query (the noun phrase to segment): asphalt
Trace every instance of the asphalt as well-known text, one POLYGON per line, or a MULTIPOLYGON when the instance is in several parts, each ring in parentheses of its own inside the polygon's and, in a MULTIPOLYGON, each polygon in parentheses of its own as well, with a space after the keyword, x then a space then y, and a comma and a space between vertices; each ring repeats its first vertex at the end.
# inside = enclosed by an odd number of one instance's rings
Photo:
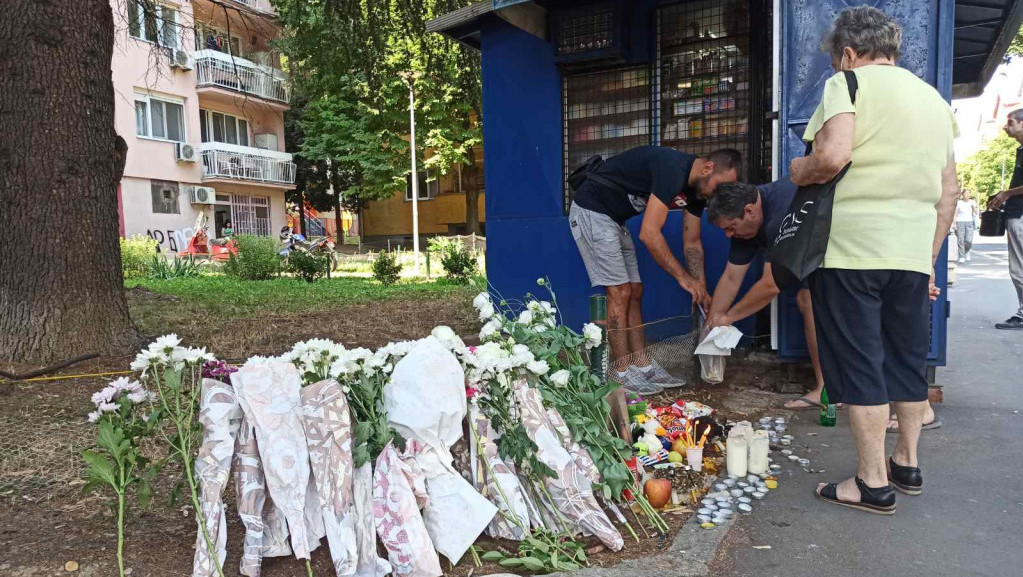
MULTIPOLYGON (((799 413, 793 420, 789 431, 796 436, 795 453, 811 459, 811 472, 786 464, 778 488, 749 515, 739 519, 731 529, 717 575, 740 577, 797 577, 802 576, 855 577, 890 576, 904 577, 1023 576, 1023 331, 997 331, 992 325, 1012 315, 1016 300, 1007 272, 1007 249, 1003 239, 978 241, 971 263, 958 266, 956 284, 948 290, 952 307, 949 322, 948 365, 936 374, 944 392, 944 403, 936 407, 944 427, 922 433, 920 452, 925 481, 925 493, 915 498, 899 494, 897 514, 888 518, 822 503, 812 496, 817 483, 839 481, 853 475, 855 454, 845 412, 839 412, 839 426, 832 428, 818 427, 815 413, 799 413)), ((895 437, 889 434, 889 449, 894 445, 895 437)))

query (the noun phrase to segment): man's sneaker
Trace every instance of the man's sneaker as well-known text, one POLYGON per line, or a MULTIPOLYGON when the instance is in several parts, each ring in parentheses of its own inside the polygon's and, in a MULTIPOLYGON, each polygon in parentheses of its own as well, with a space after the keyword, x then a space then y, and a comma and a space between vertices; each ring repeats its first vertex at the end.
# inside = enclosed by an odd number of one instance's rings
POLYGON ((652 394, 660 392, 664 389, 664 386, 650 381, 645 373, 634 365, 630 365, 623 373, 617 373, 616 376, 622 383, 624 388, 638 394, 652 394))
POLYGON ((971 262, 971 253, 966 253, 965 258, 965 259, 967 263, 971 262))
POLYGON ((645 371, 641 368, 640 371, 650 382, 664 387, 671 388, 684 386, 686 383, 685 379, 673 376, 669 373, 658 363, 651 359, 650 369, 645 371))
POLYGON ((958 264, 962 264, 966 262, 966 258, 962 256, 960 256, 957 261, 958 264))
POLYGON ((995 329, 1012 330, 1023 330, 1023 317, 1017 316, 1013 316, 1004 322, 995 324, 995 329))

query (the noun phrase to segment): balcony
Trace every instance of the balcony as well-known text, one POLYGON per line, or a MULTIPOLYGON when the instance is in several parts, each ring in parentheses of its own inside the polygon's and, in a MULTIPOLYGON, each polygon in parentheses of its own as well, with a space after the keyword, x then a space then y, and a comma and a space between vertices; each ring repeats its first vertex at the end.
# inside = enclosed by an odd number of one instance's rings
POLYGON ((198 149, 202 156, 203 181, 229 180, 280 186, 289 186, 295 184, 296 167, 291 154, 256 148, 216 142, 207 142, 199 145, 198 149))
POLYGON ((270 0, 233 0, 237 3, 248 7, 258 12, 268 13, 266 14, 276 15, 276 11, 272 5, 270 0))
POLYGON ((248 95, 286 105, 290 102, 290 91, 285 74, 279 70, 214 50, 204 49, 193 52, 197 77, 197 88, 218 88, 248 95))

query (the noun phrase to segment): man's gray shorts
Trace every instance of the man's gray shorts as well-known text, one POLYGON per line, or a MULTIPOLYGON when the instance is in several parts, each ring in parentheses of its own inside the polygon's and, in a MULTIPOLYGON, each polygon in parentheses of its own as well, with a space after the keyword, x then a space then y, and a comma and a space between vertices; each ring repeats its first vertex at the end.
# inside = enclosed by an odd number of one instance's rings
POLYGON ((572 234, 581 255, 592 286, 615 286, 624 284, 641 282, 635 246, 627 228, 606 215, 580 207, 574 203, 570 206, 569 219, 572 234))

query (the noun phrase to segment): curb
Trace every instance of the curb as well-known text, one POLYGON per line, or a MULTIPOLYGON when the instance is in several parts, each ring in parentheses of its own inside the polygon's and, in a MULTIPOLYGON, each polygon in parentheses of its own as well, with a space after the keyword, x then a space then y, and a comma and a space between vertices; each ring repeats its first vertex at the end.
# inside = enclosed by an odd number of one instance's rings
POLYGON ((721 543, 735 522, 735 515, 725 524, 709 530, 702 528, 694 513, 683 525, 667 550, 656 555, 626 560, 616 565, 607 567, 590 567, 568 572, 551 573, 550 576, 565 577, 634 577, 638 575, 657 575, 661 577, 705 577, 709 571, 709 567, 721 543))

